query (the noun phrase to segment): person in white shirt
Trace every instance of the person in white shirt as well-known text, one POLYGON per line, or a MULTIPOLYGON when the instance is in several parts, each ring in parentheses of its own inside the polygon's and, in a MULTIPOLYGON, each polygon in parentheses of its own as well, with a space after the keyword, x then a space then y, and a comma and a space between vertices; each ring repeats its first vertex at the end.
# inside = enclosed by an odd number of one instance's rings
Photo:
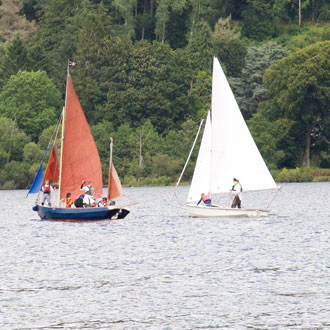
POLYGON ((233 185, 231 190, 230 190, 231 192, 234 196, 233 202, 232 203, 231 208, 235 208, 236 207, 241 208, 241 199, 239 195, 243 190, 241 185, 238 179, 234 178, 233 181, 233 185))
POLYGON ((94 189, 91 181, 88 182, 88 185, 84 186, 85 182, 85 180, 83 180, 82 183, 80 190, 85 192, 83 203, 85 207, 88 206, 92 206, 92 207, 96 205, 96 203, 93 197, 92 197, 94 194, 94 189))
POLYGON ((43 191, 43 196, 42 203, 40 204, 44 205, 46 201, 47 202, 49 207, 51 207, 51 192, 55 190, 54 189, 50 184, 48 178, 47 180, 46 178, 45 183, 41 188, 42 193, 43 191))

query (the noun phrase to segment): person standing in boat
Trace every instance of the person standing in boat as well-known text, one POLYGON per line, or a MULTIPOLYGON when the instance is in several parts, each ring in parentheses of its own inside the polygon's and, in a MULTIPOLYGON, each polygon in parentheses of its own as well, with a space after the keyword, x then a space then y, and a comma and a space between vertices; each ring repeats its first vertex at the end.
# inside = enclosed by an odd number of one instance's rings
POLYGON ((201 196, 201 198, 197 204, 198 206, 203 200, 203 203, 207 206, 211 206, 211 199, 208 192, 208 194, 206 194, 202 193, 201 196))
POLYGON ((88 182, 88 185, 84 186, 85 182, 85 180, 83 180, 82 183, 80 190, 85 192, 85 195, 83 201, 84 206, 94 206, 97 204, 92 196, 94 195, 94 189, 91 181, 88 182))
POLYGON ((233 185, 231 190, 230 191, 233 195, 234 193, 234 198, 232 203, 231 208, 235 208, 236 207, 241 208, 241 199, 239 195, 243 190, 241 185, 238 179, 234 178, 233 181, 233 185))
POLYGON ((47 202, 49 207, 51 207, 51 192, 55 190, 50 184, 48 178, 47 180, 46 178, 45 183, 41 188, 42 193, 43 191, 43 197, 41 205, 44 205, 47 200, 47 202))

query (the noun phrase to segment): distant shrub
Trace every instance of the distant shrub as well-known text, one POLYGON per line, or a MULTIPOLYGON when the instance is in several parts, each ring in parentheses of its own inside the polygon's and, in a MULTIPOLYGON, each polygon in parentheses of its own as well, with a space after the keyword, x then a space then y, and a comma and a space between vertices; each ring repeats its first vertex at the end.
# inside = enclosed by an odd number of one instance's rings
POLYGON ((1 187, 2 190, 11 190, 16 188, 16 185, 14 181, 12 180, 5 182, 1 187))
POLYGON ((284 168, 280 171, 276 177, 276 181, 281 182, 308 182, 313 181, 312 169, 309 167, 304 167, 306 168, 302 168, 290 169, 284 168))
POLYGON ((137 178, 133 176, 125 176, 123 181, 123 185, 126 186, 165 186, 169 185, 173 183, 173 180, 169 177, 165 176, 153 177, 144 177, 137 178))
POLYGON ((330 176, 318 176, 313 178, 313 182, 330 182, 330 176))
POLYGON ((329 169, 325 169, 321 168, 322 169, 317 169, 313 170, 312 174, 314 178, 320 176, 330 176, 330 167, 329 169))

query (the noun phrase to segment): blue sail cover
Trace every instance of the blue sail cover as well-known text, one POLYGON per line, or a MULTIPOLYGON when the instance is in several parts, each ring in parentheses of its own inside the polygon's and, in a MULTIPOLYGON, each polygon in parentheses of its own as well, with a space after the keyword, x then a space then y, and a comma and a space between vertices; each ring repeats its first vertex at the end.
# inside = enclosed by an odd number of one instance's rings
POLYGON ((41 163, 37 173, 31 186, 29 191, 27 195, 31 193, 35 193, 39 192, 42 183, 43 177, 43 172, 42 163, 41 163))

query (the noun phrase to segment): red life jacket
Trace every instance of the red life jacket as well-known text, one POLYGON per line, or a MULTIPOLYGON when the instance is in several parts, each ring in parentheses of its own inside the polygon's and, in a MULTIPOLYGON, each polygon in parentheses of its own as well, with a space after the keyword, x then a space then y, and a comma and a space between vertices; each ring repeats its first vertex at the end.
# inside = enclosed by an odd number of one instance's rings
POLYGON ((210 200, 210 197, 208 195, 204 194, 203 197, 203 202, 208 201, 206 200, 210 200))
POLYGON ((44 185, 44 189, 43 192, 46 193, 50 193, 50 185, 44 185))

